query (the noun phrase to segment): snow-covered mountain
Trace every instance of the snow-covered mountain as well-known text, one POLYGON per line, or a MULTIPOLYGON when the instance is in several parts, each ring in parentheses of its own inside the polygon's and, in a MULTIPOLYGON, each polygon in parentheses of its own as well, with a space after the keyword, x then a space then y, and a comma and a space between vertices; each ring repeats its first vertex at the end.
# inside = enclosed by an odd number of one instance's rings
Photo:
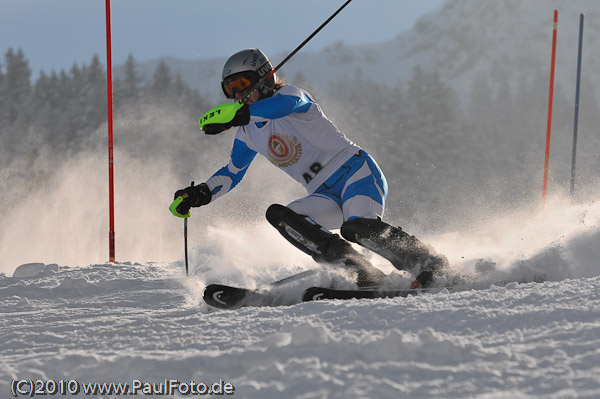
MULTIPOLYGON (((418 20, 412 30, 400 34, 389 41, 374 45, 352 45, 339 42, 319 52, 311 51, 309 44, 289 61, 280 71, 290 82, 307 81, 313 86, 326 91, 330 80, 338 80, 350 83, 359 74, 366 79, 392 87, 407 80, 416 65, 438 70, 463 99, 468 96, 475 80, 480 75, 487 76, 498 85, 514 86, 522 75, 531 76, 541 73, 549 77, 554 9, 559 9, 556 78, 559 85, 574 92, 580 13, 586 13, 584 40, 584 62, 581 79, 587 91, 591 89, 600 97, 600 78, 594 72, 600 65, 600 51, 597 43, 600 32, 600 8, 595 0, 463 0, 446 2, 443 6, 418 20)), ((172 59, 166 60, 173 70, 179 72, 186 81, 207 97, 221 101, 222 97, 219 84, 221 68, 225 58, 208 60, 190 61, 172 59)), ((147 77, 159 61, 143 63, 141 70, 147 77)), ((287 53, 268 54, 275 65, 285 58, 287 53)), ((296 43, 290 43, 290 53, 295 47, 296 43)))

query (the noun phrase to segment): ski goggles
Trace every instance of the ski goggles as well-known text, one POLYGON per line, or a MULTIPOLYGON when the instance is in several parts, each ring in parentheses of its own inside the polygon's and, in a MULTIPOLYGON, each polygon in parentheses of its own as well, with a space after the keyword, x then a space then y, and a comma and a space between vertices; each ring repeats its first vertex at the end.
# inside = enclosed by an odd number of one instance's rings
POLYGON ((236 93, 243 93, 254 84, 254 80, 251 75, 246 73, 232 75, 225 79, 222 83, 222 87, 225 94, 228 98, 234 98, 236 93))

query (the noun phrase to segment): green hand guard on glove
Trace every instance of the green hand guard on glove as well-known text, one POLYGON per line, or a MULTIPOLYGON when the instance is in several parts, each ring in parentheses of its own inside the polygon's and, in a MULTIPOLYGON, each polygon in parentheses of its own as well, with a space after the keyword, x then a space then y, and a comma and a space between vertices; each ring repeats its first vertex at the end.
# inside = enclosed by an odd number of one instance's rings
POLYGON ((191 215, 189 211, 191 207, 199 207, 210 203, 212 195, 208 186, 205 182, 197 186, 192 185, 184 189, 177 190, 175 193, 173 202, 169 208, 173 215, 182 218, 189 218, 191 215))
POLYGON ((207 134, 214 135, 229 129, 232 127, 246 125, 250 122, 250 116, 249 105, 236 102, 232 104, 223 104, 208 111, 199 121, 200 128, 207 134))

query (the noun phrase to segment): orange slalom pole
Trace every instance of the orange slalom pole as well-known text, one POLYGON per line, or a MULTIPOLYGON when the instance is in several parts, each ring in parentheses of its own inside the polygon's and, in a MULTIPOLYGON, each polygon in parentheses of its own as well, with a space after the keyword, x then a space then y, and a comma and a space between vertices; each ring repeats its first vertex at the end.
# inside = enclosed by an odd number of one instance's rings
POLYGON ((549 169, 550 143, 551 135, 552 110, 554 82, 556 47, 557 35, 558 9, 554 11, 553 34, 551 63, 550 82, 549 95, 548 116, 545 155, 544 172, 543 185, 543 205, 545 205, 547 193, 547 188, 549 169))

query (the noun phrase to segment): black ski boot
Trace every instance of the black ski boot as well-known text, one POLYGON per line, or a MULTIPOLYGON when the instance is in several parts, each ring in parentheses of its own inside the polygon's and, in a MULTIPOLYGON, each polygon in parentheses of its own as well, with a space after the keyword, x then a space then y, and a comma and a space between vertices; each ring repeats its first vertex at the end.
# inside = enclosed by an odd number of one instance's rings
POLYGON ((367 259, 353 248, 351 244, 336 234, 330 232, 303 215, 298 214, 285 206, 274 204, 269 207, 266 213, 267 220, 291 243, 299 249, 311 256, 319 263, 326 263, 340 266, 356 274, 356 282, 359 287, 378 285, 386 274, 371 265, 367 259))
POLYGON ((379 254, 391 262, 396 269, 408 271, 416 275, 416 279, 411 288, 421 287, 426 288, 432 284, 434 273, 443 268, 448 266, 448 260, 442 255, 436 254, 433 248, 422 243, 415 237, 405 232, 400 227, 394 227, 378 219, 357 218, 343 223, 341 233, 346 240, 357 243, 379 254))

